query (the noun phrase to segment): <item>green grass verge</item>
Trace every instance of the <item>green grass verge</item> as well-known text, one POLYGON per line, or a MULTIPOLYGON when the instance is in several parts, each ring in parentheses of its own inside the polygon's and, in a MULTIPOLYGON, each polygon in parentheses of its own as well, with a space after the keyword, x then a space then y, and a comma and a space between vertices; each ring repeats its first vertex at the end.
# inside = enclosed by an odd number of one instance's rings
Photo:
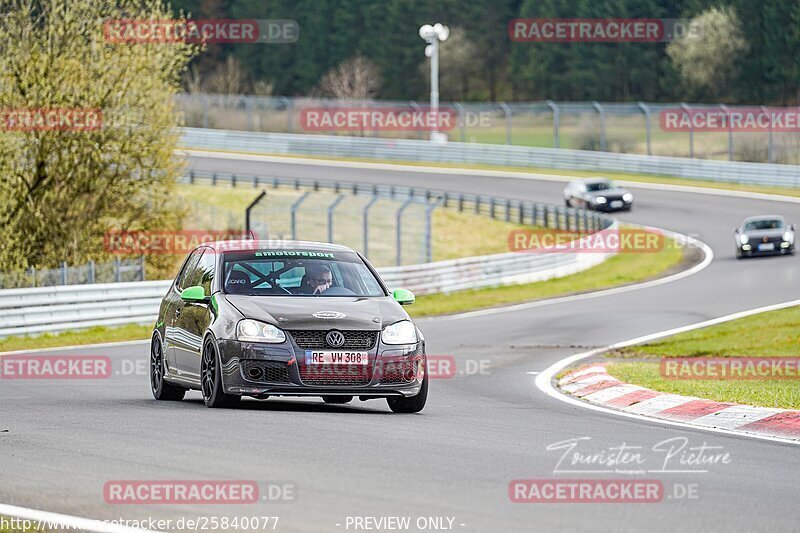
POLYGON ((360 162, 386 164, 448 168, 460 168, 478 170, 494 170, 571 177, 605 177, 616 180, 658 184, 690 186, 717 189, 782 195, 800 197, 800 189, 795 188, 749 185, 743 185, 732 183, 722 183, 661 175, 632 174, 619 172, 599 171, 566 170, 534 167, 522 167, 476 164, 454 164, 434 162, 406 162, 391 160, 301 155, 273 154, 250 152, 240 152, 229 150, 202 150, 229 153, 245 153, 249 154, 292 158, 360 162))
POLYGON ((153 325, 137 325, 133 324, 117 327, 95 327, 84 330, 74 331, 52 334, 46 334, 39 336, 22 336, 0 339, 0 352, 32 349, 53 348, 57 347, 112 342, 117 342, 144 339, 149 339, 153 329, 153 325))
MULTIPOLYGON (((698 330, 684 333, 653 343, 631 347, 610 353, 609 357, 646 359, 668 357, 770 357, 797 356, 800 343, 800 330, 796 327, 800 320, 800 306, 756 315, 698 330)), ((716 401, 732 402, 765 407, 800 409, 800 386, 796 380, 685 380, 665 379, 660 374, 659 361, 627 361, 609 363, 608 372, 621 380, 663 392, 700 397, 716 401)))
MULTIPOLYGON (((622 253, 591 269, 566 277, 535 283, 425 296, 419 296, 415 304, 406 308, 413 317, 419 317, 454 313, 608 288, 641 281, 661 275, 679 265, 684 258, 684 249, 675 246, 667 239, 667 246, 655 253, 622 253)), ((131 325, 117 328, 94 328, 87 330, 35 337, 13 337, 0 340, 0 352, 6 351, 142 339, 149 339, 152 327, 131 325)))
POLYGON ((448 294, 425 295, 418 297, 416 303, 407 309, 413 317, 448 314, 584 292, 588 292, 638 282, 661 275, 680 264, 684 257, 684 249, 669 244, 656 253, 621 253, 590 269, 573 275, 535 283, 474 290, 460 291, 448 294))
POLYGON ((661 377, 658 363, 642 362, 621 362, 609 364, 608 370, 611 375, 625 382, 664 392, 724 402, 731 402, 755 406, 777 408, 800 409, 800 388, 795 380, 754 380, 732 381, 706 380, 669 380, 661 377))
MULTIPOLYGON (((508 252, 508 234, 514 229, 530 227, 467 212, 458 212, 452 209, 438 209, 433 212, 432 225, 433 261, 508 252)), ((177 193, 191 208, 191 219, 186 221, 185 226, 190 229, 235 229, 242 232, 245 209, 261 192, 250 187, 235 187, 221 184, 216 186, 198 185, 180 185, 177 193)), ((394 266, 396 259, 396 227, 395 212, 403 203, 399 201, 380 200, 370 212, 370 261, 377 266, 394 266)), ((347 195, 337 208, 334 220, 334 242, 363 250, 362 209, 371 198, 347 195)), ((331 192, 318 191, 303 202, 297 225, 298 239, 327 242, 327 207, 339 196, 331 192)), ((289 210, 304 192, 287 188, 281 189, 267 189, 268 198, 264 203, 270 223, 270 233, 275 236, 290 236, 291 232, 289 210)), ((424 208, 412 204, 404 214, 404 264, 423 263, 422 248, 424 225, 424 208)), ((254 219, 259 220, 265 216, 264 210, 255 210, 254 219)))
POLYGON ((796 356, 800 355, 800 306, 763 313, 684 333, 651 343, 627 348, 610 354, 626 357, 692 357, 703 356, 726 357, 765 357, 796 356))

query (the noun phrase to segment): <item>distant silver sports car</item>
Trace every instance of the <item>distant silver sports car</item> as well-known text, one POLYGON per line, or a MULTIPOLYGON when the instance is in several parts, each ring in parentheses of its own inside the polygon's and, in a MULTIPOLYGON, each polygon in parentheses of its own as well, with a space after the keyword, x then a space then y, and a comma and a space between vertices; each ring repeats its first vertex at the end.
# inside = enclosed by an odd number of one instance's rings
POLYGON ((762 255, 771 255, 794 254, 795 232, 794 224, 788 225, 783 217, 774 215, 756 216, 746 219, 740 227, 735 229, 736 258, 740 258, 762 255))
POLYGON ((563 191, 566 207, 581 207, 592 210, 610 212, 608 211, 630 210, 633 204, 633 195, 628 191, 618 187, 610 180, 603 178, 591 178, 571 181, 563 191))

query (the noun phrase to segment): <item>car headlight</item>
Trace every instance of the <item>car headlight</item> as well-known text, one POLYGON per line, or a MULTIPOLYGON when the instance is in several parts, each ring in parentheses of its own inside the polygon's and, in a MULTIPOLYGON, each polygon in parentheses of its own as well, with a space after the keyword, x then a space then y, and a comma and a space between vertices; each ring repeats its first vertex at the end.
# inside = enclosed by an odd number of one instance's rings
POLYGON ((237 339, 241 341, 271 343, 280 343, 285 342, 286 338, 284 332, 278 328, 270 324, 265 323, 250 319, 246 319, 240 321, 237 325, 237 339))
POLYGON ((604 197, 597 197, 593 199, 593 202, 597 204, 605 204, 607 201, 608 200, 604 197))
POLYGON ((623 201, 628 202, 632 202, 633 200, 633 195, 630 193, 625 193, 622 197, 623 201))
POLYGON ((787 230, 783 235, 783 240, 787 242, 793 242, 794 240, 794 233, 790 231, 787 230))
POLYGON ((739 240, 741 244, 747 244, 749 241, 749 237, 745 234, 740 234, 739 236, 739 240))
POLYGON ((412 322, 407 320, 403 320, 387 326, 382 330, 381 339, 384 344, 412 344, 417 342, 416 328, 412 322))

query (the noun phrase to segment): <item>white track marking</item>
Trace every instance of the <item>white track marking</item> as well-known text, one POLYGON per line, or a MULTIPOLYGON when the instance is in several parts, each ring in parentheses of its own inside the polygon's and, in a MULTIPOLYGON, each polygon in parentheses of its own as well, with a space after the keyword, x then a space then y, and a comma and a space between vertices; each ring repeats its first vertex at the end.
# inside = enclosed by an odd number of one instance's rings
POLYGON ((578 388, 583 388, 594 384, 606 381, 618 381, 610 375, 606 373, 603 374, 600 374, 586 377, 585 379, 579 380, 571 384, 580 386, 578 388))
POLYGON ((39 529, 45 530, 44 525, 50 523, 50 527, 54 529, 70 528, 74 530, 85 531, 96 533, 151 533, 151 530, 140 529, 117 525, 97 520, 84 518, 32 509, 0 503, 0 515, 31 520, 43 525, 39 529))
POLYGON ((125 341, 77 345, 58 347, 54 347, 35 349, 29 349, 4 352, 0 353, 0 357, 8 355, 15 355, 56 351, 67 350, 73 350, 99 348, 129 346, 149 343, 151 339, 141 339, 143 340, 125 341))
POLYGON ((749 437, 755 439, 799 445, 799 441, 715 427, 699 425, 693 422, 684 422, 661 419, 633 413, 590 403, 583 400, 564 394, 554 387, 552 383, 555 376, 565 368, 578 362, 603 353, 610 350, 634 345, 717 324, 765 312, 793 307, 800 304, 800 299, 740 312, 697 323, 647 335, 601 348, 572 355, 555 363, 540 373, 535 380, 536 387, 546 395, 560 401, 584 408, 612 415, 640 420, 656 424, 696 429, 730 435, 749 437))
POLYGON ((580 383, 571 383, 560 386, 562 387, 560 388, 571 394, 579 390, 585 386, 580 383))
MULTIPOLYGON (((662 232, 667 237, 678 239, 685 239, 682 242, 698 247, 704 252, 704 259, 699 263, 691 268, 672 275, 656 279, 613 288, 584 293, 570 296, 559 297, 506 306, 460 313, 446 316, 448 320, 478 317, 523 310, 545 306, 614 295, 642 289, 650 288, 674 282, 695 274, 701 271, 710 265, 714 258, 713 252, 709 246, 700 240, 667 230, 647 226, 644 228, 662 232)), ((416 321, 426 321, 435 320, 441 317, 426 317, 416 321)))
POLYGON ((725 409, 699 417, 692 421, 694 424, 703 425, 725 429, 734 430, 746 425, 763 419, 785 411, 781 409, 775 409, 761 408, 743 405, 735 405, 725 409))
POLYGON ((627 412, 643 415, 653 415, 659 412, 682 405, 696 400, 700 398, 669 394, 660 394, 662 395, 647 399, 625 408, 626 413, 627 412))
POLYGON ((645 388, 637 385, 627 384, 628 383, 612 387, 592 393, 583 397, 584 400, 599 403, 605 403, 636 391, 645 390, 645 388))
MULTIPOLYGON (((249 153, 226 152, 203 150, 178 150, 178 154, 220 159, 254 161, 328 167, 354 168, 401 172, 426 173, 521 179, 542 181, 567 182, 582 177, 563 174, 543 174, 532 172, 470 169, 451 167, 435 167, 413 164, 404 165, 400 164, 348 161, 265 155, 249 153)), ((616 183, 626 187, 711 195, 784 202, 800 204, 800 197, 715 188, 702 186, 678 185, 656 182, 644 182, 614 179, 616 183)), ((555 172, 560 172, 560 169, 551 169, 555 172)))
POLYGON ((604 365, 594 365, 573 373, 571 373, 563 378, 562 377, 562 381, 576 381, 582 376, 593 373, 601 372, 605 373, 607 371, 604 365))

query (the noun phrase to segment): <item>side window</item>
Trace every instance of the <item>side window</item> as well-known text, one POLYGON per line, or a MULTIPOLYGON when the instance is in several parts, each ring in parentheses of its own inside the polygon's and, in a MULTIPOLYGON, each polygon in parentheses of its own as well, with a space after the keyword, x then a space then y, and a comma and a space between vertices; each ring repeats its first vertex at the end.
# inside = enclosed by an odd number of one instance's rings
POLYGON ((178 278, 177 289, 180 291, 192 285, 189 281, 194 274, 201 256, 203 249, 194 250, 186 262, 178 278))
POLYGON ((205 252, 200 259, 195 275, 192 279, 192 285, 202 285, 206 296, 210 296, 211 292, 211 286, 214 278, 217 254, 212 250, 206 247, 205 252))

